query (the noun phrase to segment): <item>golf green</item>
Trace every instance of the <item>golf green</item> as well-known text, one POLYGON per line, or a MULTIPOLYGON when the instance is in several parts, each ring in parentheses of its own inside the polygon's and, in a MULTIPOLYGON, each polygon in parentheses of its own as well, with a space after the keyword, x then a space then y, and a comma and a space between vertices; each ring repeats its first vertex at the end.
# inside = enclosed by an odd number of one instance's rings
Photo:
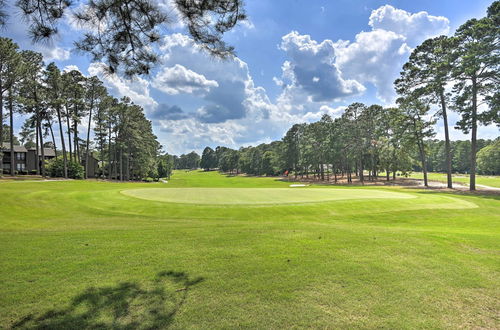
POLYGON ((132 189, 121 191, 125 195, 138 198, 156 201, 175 203, 200 204, 216 204, 227 205, 236 204, 240 205, 251 204, 285 204, 322 202, 338 200, 381 199, 402 199, 415 198, 415 196, 409 194, 379 190, 345 189, 299 188, 150 188, 142 189, 132 189))

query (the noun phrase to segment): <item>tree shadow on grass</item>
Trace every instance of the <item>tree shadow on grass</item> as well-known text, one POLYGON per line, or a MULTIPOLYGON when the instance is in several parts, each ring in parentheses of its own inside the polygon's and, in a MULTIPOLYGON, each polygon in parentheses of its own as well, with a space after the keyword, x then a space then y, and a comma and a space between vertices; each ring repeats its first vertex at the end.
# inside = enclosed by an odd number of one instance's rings
POLYGON ((12 325, 12 328, 29 329, 159 329, 169 327, 173 321, 176 314, 185 302, 191 288, 204 280, 201 276, 193 279, 183 272, 165 271, 157 274, 153 281, 145 284, 140 284, 136 282, 123 282, 113 286, 97 288, 91 287, 74 297, 66 308, 50 310, 38 316, 31 314, 27 315, 12 325))

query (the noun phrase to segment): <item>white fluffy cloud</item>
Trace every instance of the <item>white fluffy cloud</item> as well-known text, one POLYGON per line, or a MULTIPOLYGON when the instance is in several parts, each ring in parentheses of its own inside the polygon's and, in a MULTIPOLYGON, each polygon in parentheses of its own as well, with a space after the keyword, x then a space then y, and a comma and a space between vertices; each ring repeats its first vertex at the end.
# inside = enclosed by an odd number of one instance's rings
POLYGON ((449 33, 449 21, 446 17, 429 15, 427 12, 423 11, 413 14, 403 10, 395 8, 389 5, 385 5, 371 12, 369 20, 369 25, 375 30, 380 29, 394 32, 405 37, 408 44, 413 47, 417 45, 427 38, 435 36, 449 33))
POLYGON ((362 83, 371 83, 376 87, 378 98, 387 103, 391 103, 395 95, 393 83, 397 77, 402 66, 407 60, 412 48, 428 38, 448 33, 449 29, 449 22, 447 18, 429 15, 426 11, 413 14, 393 7, 388 4, 372 11, 369 21, 372 31, 358 33, 353 42, 339 40, 336 44, 337 65, 346 77, 352 78, 362 83))
POLYGON ((158 104, 150 95, 150 82, 147 80, 140 77, 137 77, 133 79, 127 79, 114 75, 110 75, 105 73, 104 63, 91 63, 88 69, 89 74, 93 76, 98 76, 104 83, 106 87, 110 90, 113 95, 120 97, 127 96, 135 103, 143 107, 148 112, 150 112, 156 108, 158 104))
POLYGON ((336 65, 335 44, 330 40, 325 40, 319 44, 308 35, 301 35, 295 31, 292 32, 282 37, 282 41, 280 45, 280 49, 284 50, 290 60, 284 63, 282 69, 283 70, 281 83, 285 85, 286 92, 295 94, 300 93, 307 95, 315 102, 319 102, 332 101, 343 97, 362 93, 366 88, 355 80, 344 78, 342 73, 336 65))
POLYGON ((174 67, 164 67, 155 77, 152 82, 152 86, 168 94, 173 95, 183 93, 191 93, 207 92, 211 89, 219 86, 217 82, 213 80, 209 80, 203 75, 188 69, 180 64, 176 64, 174 67))
POLYGON ((380 30, 368 31, 357 34, 354 42, 340 42, 336 43, 337 64, 345 74, 346 76, 351 77, 363 83, 372 83, 377 89, 377 97, 386 102, 390 102, 394 96, 393 82, 398 75, 402 66, 410 54, 411 50, 405 41, 405 37, 392 31, 380 30))
POLYGON ((429 15, 426 11, 413 14, 386 4, 373 11, 368 21, 373 30, 358 33, 353 42, 340 40, 335 42, 327 39, 320 42, 311 39, 310 35, 301 35, 294 31, 284 36, 280 48, 286 52, 288 59, 282 66, 282 78, 274 78, 276 84, 285 88, 280 98, 281 102, 290 103, 296 103, 303 99, 299 95, 307 95, 307 100, 315 102, 329 101, 353 95, 361 94, 365 89, 364 85, 370 82, 376 89, 377 98, 387 103, 391 103, 395 95, 393 84, 402 66, 411 52, 412 48, 428 38, 448 33, 449 29, 449 20, 445 17, 429 15))

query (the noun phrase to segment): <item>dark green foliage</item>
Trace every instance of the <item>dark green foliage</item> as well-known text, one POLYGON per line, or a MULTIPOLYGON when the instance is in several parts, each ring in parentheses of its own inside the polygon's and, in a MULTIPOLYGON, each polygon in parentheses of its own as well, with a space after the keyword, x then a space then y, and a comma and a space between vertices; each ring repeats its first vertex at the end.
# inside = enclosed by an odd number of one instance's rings
POLYGON ((161 155, 158 157, 157 176, 159 178, 165 178, 170 179, 174 166, 174 156, 166 154, 165 155, 161 155))
POLYGON ((218 164, 217 163, 217 157, 214 150, 210 147, 206 147, 203 152, 202 155, 200 163, 200 167, 208 171, 208 170, 216 168, 218 164))
POLYGON ((481 174, 496 175, 500 175, 500 137, 491 144, 481 149, 480 150, 477 155, 478 168, 478 172, 481 174))
POLYGON ((199 168, 200 164, 200 156, 195 152, 193 151, 187 154, 184 154, 178 157, 174 157, 174 168, 177 169, 195 169, 199 168))
MULTIPOLYGON (((47 167, 48 173, 50 177, 64 177, 64 162, 62 158, 54 158, 47 162, 47 167)), ((74 161, 69 161, 67 165, 68 165, 68 177, 74 179, 84 179, 84 167, 80 164, 74 161)))

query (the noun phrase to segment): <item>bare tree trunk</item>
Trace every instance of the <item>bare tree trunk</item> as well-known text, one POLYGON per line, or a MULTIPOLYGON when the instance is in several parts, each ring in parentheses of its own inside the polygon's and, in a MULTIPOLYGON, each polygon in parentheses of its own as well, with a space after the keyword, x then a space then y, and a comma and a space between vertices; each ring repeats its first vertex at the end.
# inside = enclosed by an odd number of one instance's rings
POLYGON ((66 119, 67 129, 68 141, 70 161, 71 162, 73 161, 72 142, 71 138, 70 117, 69 111, 67 105, 66 108, 66 119))
POLYGON ((53 145, 54 147, 54 149, 56 156, 57 159, 57 148, 54 134, 52 126, 52 122, 48 119, 47 118, 47 123, 48 123, 51 136, 53 145))
POLYGON ((61 115, 60 107, 58 105, 56 110, 58 118, 59 130, 60 134, 62 151, 63 155, 64 177, 64 178, 68 178, 67 158, 66 150, 65 145, 64 134, 62 126, 61 115))
POLYGON ((444 94, 444 90, 441 90, 440 96, 441 102, 442 113, 445 132, 445 150, 446 156, 447 178, 447 186, 448 188, 452 188, 452 170, 451 155, 450 144, 449 131, 447 115, 446 103, 444 94))
MULTIPOLYGON (((40 165, 40 169, 42 177, 46 177, 45 170, 45 156, 44 149, 43 144, 44 146, 43 138, 43 134, 41 124, 40 109, 39 111, 38 105, 36 105, 36 109, 37 121, 38 131, 40 135, 39 139, 40 145, 41 157, 41 161, 38 157, 37 160, 38 160, 40 165)), ((38 104, 38 103, 35 96, 35 103, 38 104)))
POLYGON ((10 126, 10 156, 11 160, 10 167, 10 172, 11 176, 15 176, 15 170, 16 170, 14 146, 14 137, 13 116, 13 101, 12 88, 13 87, 9 88, 9 104, 10 126))
POLYGON ((417 142, 419 149, 422 167, 424 178, 424 184, 427 188, 428 186, 428 181, 427 174, 426 161, 424 148, 423 141, 420 140, 417 142))
POLYGON ((364 186, 364 172, 363 174, 364 170, 363 165, 364 165, 362 160, 361 158, 359 165, 359 177, 360 181, 364 186))
POLYGON ((112 158, 111 133, 111 128, 112 127, 108 126, 108 179, 111 180, 112 176, 112 158))
POLYGON ((75 155, 75 161, 81 164, 80 153, 79 143, 78 132, 77 122, 75 118, 73 124, 73 139, 75 155))
POLYGON ((91 127, 92 113, 93 103, 92 101, 89 111, 89 120, 87 132, 86 146, 85 165, 85 179, 88 179, 88 175, 89 157, 89 147, 90 133, 91 127))
POLYGON ((123 181, 123 150, 121 146, 120 148, 120 157, 119 155, 120 159, 120 181, 123 181))
POLYGON ((472 113, 471 119, 472 123, 471 136, 471 150, 470 173, 470 180, 469 189, 472 191, 476 190, 476 164, 477 142, 477 84, 475 76, 472 80, 472 113))
POLYGON ((39 147, 39 131, 38 120, 38 116, 36 113, 35 118, 36 116, 35 121, 36 142, 35 151, 35 158, 36 158, 35 162, 36 174, 39 175, 40 175, 40 170, 39 147))
POLYGON ((0 84, 0 178, 3 174, 3 155, 2 151, 3 145, 3 92, 1 82, 0 84))

